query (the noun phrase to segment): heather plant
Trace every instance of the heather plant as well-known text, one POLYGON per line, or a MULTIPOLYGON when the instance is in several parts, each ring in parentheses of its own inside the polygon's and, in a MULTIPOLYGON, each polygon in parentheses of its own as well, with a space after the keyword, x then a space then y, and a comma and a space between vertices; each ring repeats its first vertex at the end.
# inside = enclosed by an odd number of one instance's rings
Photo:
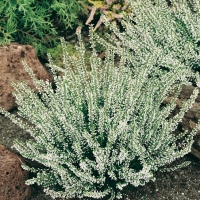
POLYGON ((193 104, 198 93, 196 88, 191 96, 184 104, 179 113, 172 118, 167 117, 176 106, 176 99, 181 89, 182 84, 190 84, 188 76, 195 78, 195 75, 177 60, 172 62, 176 65, 172 70, 163 72, 154 66, 158 58, 162 56, 162 51, 158 49, 139 67, 132 70, 126 60, 127 52, 121 49, 121 59, 117 67, 115 66, 114 53, 111 47, 107 48, 104 61, 97 56, 93 31, 89 31, 92 50, 90 61, 91 70, 86 70, 85 55, 85 48, 81 39, 80 33, 77 33, 79 38, 79 46, 76 46, 78 57, 68 55, 65 42, 62 38, 64 69, 54 65, 49 54, 49 65, 52 70, 56 87, 53 89, 49 81, 38 80, 24 61, 24 66, 31 76, 37 88, 39 93, 35 92, 22 82, 14 84, 16 101, 18 105, 17 115, 4 111, 1 107, 0 112, 4 114, 23 129, 29 132, 33 139, 23 142, 16 140, 13 145, 23 157, 39 162, 42 166, 33 167, 23 164, 24 169, 34 172, 36 176, 26 181, 27 185, 36 184, 43 186, 45 192, 54 198, 59 197, 63 198, 84 197, 118 199, 122 198, 123 189, 130 184, 136 187, 155 179, 155 171, 169 171, 185 166, 190 163, 185 162, 177 166, 168 165, 188 153, 193 142, 193 137, 200 125, 199 123, 189 135, 186 131, 178 135, 173 133, 184 114, 193 104), (170 103, 165 106, 162 105, 163 100, 170 94, 175 92, 176 94, 170 103), (29 123, 24 122, 21 118, 27 119, 29 123), (57 75, 58 71, 62 72, 62 76, 57 75), (181 145, 176 141, 182 140, 181 145))
MULTIPOLYGON (((178 60, 182 64, 189 69, 195 71, 200 71, 200 56, 199 58, 200 46, 200 4, 198 0, 188 1, 190 0, 144 0, 128 0, 132 11, 130 15, 123 18, 121 22, 123 29, 120 29, 108 22, 104 16, 104 22, 109 26, 111 31, 115 32, 117 39, 112 40, 112 44, 117 44, 119 46, 113 45, 113 50, 120 55, 122 52, 126 52, 126 59, 132 66, 137 68, 141 63, 145 63, 148 58, 155 50, 159 49, 163 58, 159 58, 156 63, 157 67, 167 70, 172 70, 175 66, 171 60, 172 59, 178 60), (118 47, 120 46, 125 50, 123 51, 118 47)), ((96 40, 105 47, 108 45, 108 42, 103 40, 96 34, 96 40)), ((110 34, 106 36, 111 40, 110 34)))

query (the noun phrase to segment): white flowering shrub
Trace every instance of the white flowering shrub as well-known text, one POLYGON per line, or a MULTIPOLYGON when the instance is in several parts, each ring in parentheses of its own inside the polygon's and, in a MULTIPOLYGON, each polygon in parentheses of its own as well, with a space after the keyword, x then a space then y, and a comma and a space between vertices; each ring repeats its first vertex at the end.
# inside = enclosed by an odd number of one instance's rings
MULTIPOLYGON (((123 27, 123 31, 109 23, 104 18, 104 22, 109 25, 112 31, 114 31, 118 40, 114 41, 118 46, 114 48, 116 52, 122 56, 122 52, 125 52, 127 61, 131 63, 135 67, 139 67, 141 63, 145 63, 149 56, 154 51, 160 50, 162 55, 157 62, 157 66, 161 67, 169 70, 174 67, 172 59, 178 60, 182 64, 194 71, 200 71, 200 0, 127 0, 130 4, 132 12, 129 16, 125 16, 121 21, 123 27), (126 49, 121 51, 120 47, 126 49)), ((96 35, 97 41, 105 46, 109 45, 108 43, 96 35)), ((107 38, 111 39, 110 34, 107 38)))
POLYGON ((1 108, 0 111, 22 128, 29 132, 34 139, 24 142, 16 140, 13 145, 23 157, 42 163, 43 167, 35 167, 22 165, 24 169, 35 172, 36 176, 25 183, 30 185, 35 183, 44 187, 45 192, 54 198, 59 197, 63 198, 84 197, 118 199, 122 198, 122 189, 129 185, 138 186, 155 179, 153 174, 157 171, 171 170, 188 165, 187 161, 173 168, 166 166, 189 152, 193 141, 193 137, 199 127, 199 123, 189 135, 185 132, 177 136, 173 133, 184 114, 192 105, 199 91, 195 89, 191 97, 184 105, 178 114, 172 118, 168 118, 169 114, 175 107, 175 101, 183 83, 189 84, 188 77, 191 73, 182 65, 177 62, 178 67, 168 72, 163 72, 154 66, 160 55, 159 51, 151 55, 145 64, 133 70, 127 65, 123 56, 116 68, 113 50, 108 47, 104 61, 97 57, 92 31, 90 32, 92 51, 90 59, 91 71, 87 71, 84 59, 85 48, 79 35, 80 43, 77 49, 80 55, 75 57, 67 55, 64 39, 62 40, 64 69, 54 65, 50 58, 50 63, 56 87, 54 90, 49 82, 36 79, 30 68, 23 62, 25 68, 32 77, 40 94, 37 94, 22 82, 14 84, 16 101, 18 105, 18 115, 11 114, 1 108), (163 107, 162 102, 172 91, 177 93, 171 103, 163 107), (176 141, 182 139, 181 149, 176 141), (61 71, 63 76, 57 76, 57 71, 61 71), (30 123, 23 122, 21 118, 27 119, 30 123))

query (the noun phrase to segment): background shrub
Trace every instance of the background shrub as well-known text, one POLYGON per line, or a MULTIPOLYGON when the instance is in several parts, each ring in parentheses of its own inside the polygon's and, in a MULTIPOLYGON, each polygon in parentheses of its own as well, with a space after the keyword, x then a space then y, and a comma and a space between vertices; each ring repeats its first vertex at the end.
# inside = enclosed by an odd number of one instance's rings
MULTIPOLYGON (((128 4, 126 0, 88 0, 90 6, 91 3, 92 7, 88 6, 86 7, 90 10, 90 14, 87 21, 86 20, 86 24, 88 24, 92 21, 94 16, 99 14, 100 15, 104 14, 105 15, 107 20, 111 21, 114 25, 117 25, 117 22, 121 22, 119 21, 123 18, 123 14, 121 13, 126 13, 127 16, 130 12, 130 9, 128 4)), ((95 31, 102 23, 102 19, 103 18, 99 17, 98 21, 95 26, 94 29, 95 31)))
POLYGON ((41 1, 37 0, 20 0, 16 1, 4 0, 0 0, 0 45, 8 44, 13 41, 23 44, 30 44, 34 46, 38 54, 39 55, 43 55, 48 50, 46 49, 52 46, 55 46, 58 41, 58 32, 61 36, 63 34, 63 30, 71 29, 77 26, 81 23, 78 19, 79 16, 85 12, 84 3, 87 0, 67 0, 63 1, 59 0, 45 0, 41 1))

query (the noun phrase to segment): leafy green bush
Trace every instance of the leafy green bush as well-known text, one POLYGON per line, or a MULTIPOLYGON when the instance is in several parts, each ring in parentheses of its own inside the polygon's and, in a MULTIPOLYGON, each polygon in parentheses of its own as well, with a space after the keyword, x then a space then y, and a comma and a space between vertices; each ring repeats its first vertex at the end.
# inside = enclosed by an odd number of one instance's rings
MULTIPOLYGON (((191 1, 183 0, 182 1, 174 0, 169 1, 165 0, 128 0, 132 9, 132 12, 130 16, 126 16, 122 20, 123 32, 116 27, 106 22, 106 17, 104 20, 111 30, 115 32, 118 40, 114 41, 119 43, 124 50, 114 47, 116 53, 126 52, 127 56, 127 60, 133 67, 137 67, 146 62, 146 59, 155 51, 160 50, 162 56, 158 59, 157 64, 158 67, 167 69, 169 70, 174 68, 172 59, 177 60, 186 67, 191 70, 200 71, 200 8, 200 4, 198 0, 191 1)), ((97 42, 107 45, 109 44, 96 36, 97 42)), ((109 34, 107 38, 111 38, 109 34)))
POLYGON ((78 17, 81 12, 83 13, 85 12, 83 4, 86 0, 67 0, 63 1, 59 0, 45 0, 41 1, 37 0, 20 0, 16 1, 4 0, 0 0, 0 45, 4 45, 9 43, 12 41, 18 42, 22 44, 30 44, 34 46, 40 55, 46 53, 46 48, 56 44, 57 40, 57 35, 59 31, 59 25, 63 29, 71 28, 79 24, 78 17))
POLYGON ((175 107, 175 101, 183 83, 188 84, 188 76, 194 76, 184 66, 180 65, 169 72, 163 73, 153 66, 160 55, 159 51, 151 55, 146 63, 133 71, 125 64, 125 57, 121 58, 118 68, 114 64, 114 53, 111 48, 107 49, 104 61, 97 57, 92 31, 90 31, 91 42, 93 50, 90 59, 91 71, 86 71, 85 56, 85 48, 78 33, 80 42, 77 48, 78 57, 68 55, 65 43, 62 39, 64 70, 53 64, 50 56, 50 64, 54 77, 56 89, 52 89, 50 82, 36 79, 30 68, 23 62, 25 68, 33 79, 40 94, 35 93, 28 86, 23 83, 14 84, 16 101, 19 106, 17 115, 10 114, 1 108, 0 112, 11 119, 15 123, 30 133, 34 140, 23 142, 16 140, 13 145, 24 157, 40 163, 44 166, 34 167, 23 165, 23 168, 36 173, 36 177, 26 181, 27 185, 36 183, 43 186, 45 192, 53 197, 69 198, 74 197, 87 197, 100 198, 105 196, 111 199, 121 199, 123 188, 130 184, 134 186, 144 185, 151 180, 155 180, 154 175, 155 171, 171 170, 188 165, 187 161, 176 167, 167 167, 168 164, 183 156, 189 152, 193 141, 193 137, 200 124, 189 134, 185 132, 175 136, 173 133, 184 114, 192 105, 199 91, 195 89, 190 99, 186 101, 180 112, 172 118, 168 118, 169 114, 175 107), (162 105, 163 100, 174 91, 178 91, 171 103, 164 107, 162 105), (62 72, 63 76, 57 76, 57 70, 62 72), (181 148, 177 142, 178 139, 182 139, 181 148), (21 117, 28 120, 29 124, 22 121, 21 117))

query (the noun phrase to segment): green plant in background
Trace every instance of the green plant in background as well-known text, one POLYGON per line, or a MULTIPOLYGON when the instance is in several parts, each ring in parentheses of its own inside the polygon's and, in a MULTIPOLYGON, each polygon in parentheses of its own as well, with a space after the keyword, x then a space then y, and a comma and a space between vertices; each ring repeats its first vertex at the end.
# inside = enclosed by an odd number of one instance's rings
MULTIPOLYGON (((62 52, 63 52, 62 45, 60 44, 56 46, 56 47, 48 49, 47 52, 49 54, 50 54, 55 65, 56 65, 62 68, 65 68, 64 64, 62 60, 63 57, 62 52)), ((75 56, 77 59, 79 56, 79 55, 74 45, 70 44, 69 42, 65 42, 65 46, 67 53, 68 51, 69 56, 75 56)), ((89 60, 91 52, 88 49, 85 53, 85 57, 86 65, 88 66, 88 70, 90 67, 89 60)), ((88 47, 88 44, 87 45, 88 47)))
POLYGON ((4 45, 8 44, 13 41, 23 44, 29 44, 34 46, 38 54, 39 55, 43 55, 49 47, 56 45, 58 41, 57 36, 61 31, 59 28, 63 30, 69 29, 79 25, 80 23, 77 17, 81 15, 79 14, 85 12, 83 4, 84 4, 85 0, 48 0, 38 1, 40 0, 19 0, 15 1, 5 0, 0 0, 0 45, 4 45))
MULTIPOLYGON (((163 69, 173 70, 174 67, 179 65, 174 64, 173 60, 176 60, 186 67, 191 70, 200 71, 200 1, 174 0, 169 1, 163 0, 148 0, 144 1, 140 0, 128 0, 132 9, 132 12, 130 16, 126 16, 121 21, 124 30, 122 31, 110 23, 108 23, 106 18, 104 18, 104 22, 110 27, 111 31, 115 32, 117 39, 113 40, 116 44, 118 42, 123 50, 119 49, 119 47, 113 46, 113 50, 118 54, 126 52, 127 61, 134 67, 140 67, 141 63, 145 63, 149 56, 155 51, 159 49, 162 53, 160 58, 158 58, 156 65, 163 69)), ((101 44, 105 43, 104 47, 107 47, 108 43, 96 35, 96 40, 101 44)), ((111 39, 110 35, 107 35, 107 38, 111 39)))
MULTIPOLYGON (((86 8, 87 9, 91 10, 90 15, 86 23, 87 26, 93 19, 94 15, 95 15, 98 13, 103 14, 105 15, 107 20, 112 22, 112 23, 116 25, 117 23, 117 21, 119 21, 123 18, 124 14, 129 15, 130 13, 130 9, 128 4, 126 0, 88 0, 90 6, 91 3, 92 7, 91 7, 87 5, 86 8)), ((102 19, 100 16, 100 18, 95 26, 94 30, 95 30, 100 27, 100 26, 102 23, 102 19)))
MULTIPOLYGON (((51 54, 51 56, 53 60, 54 64, 62 68, 64 68, 64 64, 62 60, 63 54, 62 56, 63 49, 62 51, 62 46, 63 45, 59 44, 57 46, 53 48, 49 48, 47 51, 48 54, 51 54)), ((67 42, 66 43, 66 47, 67 51, 70 56, 78 54, 77 53, 76 48, 71 44, 67 42)))
POLYGON ((34 140, 23 142, 16 140, 13 145, 24 157, 41 163, 44 167, 34 167, 23 165, 23 168, 36 173, 36 177, 27 180, 26 184, 37 184, 43 186, 45 192, 55 198, 89 197, 98 198, 106 197, 110 199, 122 198, 123 188, 129 185, 137 186, 144 185, 151 180, 155 180, 154 171, 174 170, 180 167, 186 166, 189 162, 185 162, 178 166, 172 167, 166 165, 190 152, 194 134, 200 126, 199 122, 195 128, 189 135, 186 131, 178 135, 173 133, 184 114, 193 104, 198 93, 196 88, 188 101, 186 101, 178 114, 169 119, 169 115, 176 105, 176 98, 180 91, 182 83, 189 84, 189 77, 195 75, 177 61, 178 66, 164 73, 160 69, 155 67, 158 58, 162 55, 162 51, 158 49, 151 54, 144 64, 133 70, 126 63, 127 53, 123 48, 119 50, 122 56, 117 68, 114 63, 114 52, 111 47, 107 48, 104 61, 96 56, 93 29, 90 34, 92 52, 90 58, 90 71, 86 70, 87 66, 85 62, 85 48, 78 32, 79 44, 76 48, 79 57, 70 56, 66 50, 66 43, 62 40, 64 70, 53 64, 50 57, 50 64, 57 89, 52 89, 52 85, 47 81, 36 79, 30 68, 23 61, 25 69, 29 72, 39 92, 39 96, 23 83, 14 84, 16 101, 18 105, 18 115, 11 114, 1 108, 0 112, 11 119, 15 123, 30 133, 34 140), (177 94, 166 107, 161 106, 164 99, 175 90, 177 94), (20 117, 29 120, 29 124, 22 121, 20 117), (63 72, 63 76, 57 76, 57 71, 63 72), (176 142, 182 138, 181 146, 176 142))

